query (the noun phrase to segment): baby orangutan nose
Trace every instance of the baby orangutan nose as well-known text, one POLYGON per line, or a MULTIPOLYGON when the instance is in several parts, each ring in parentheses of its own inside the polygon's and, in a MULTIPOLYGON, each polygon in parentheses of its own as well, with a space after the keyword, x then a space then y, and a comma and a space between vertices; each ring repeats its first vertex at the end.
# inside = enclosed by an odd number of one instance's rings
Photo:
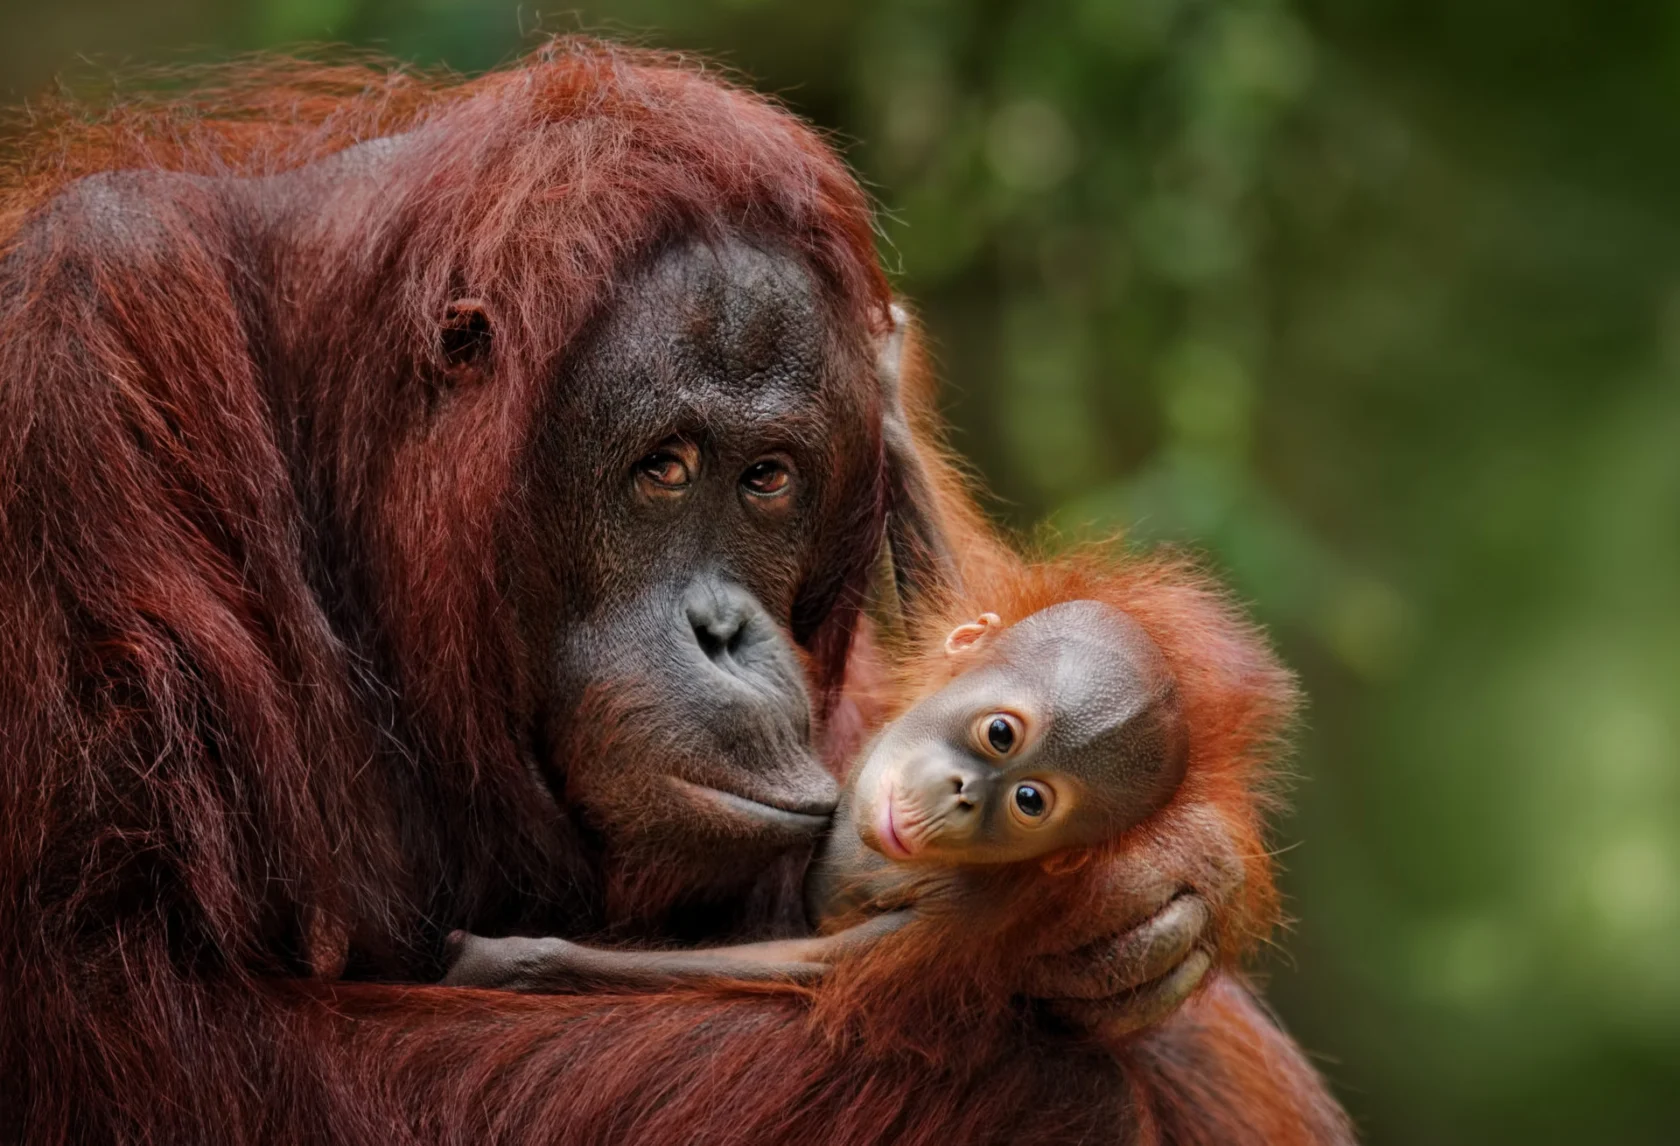
POLYGON ((990 777, 971 767, 945 760, 930 760, 913 782, 919 799, 925 800, 927 808, 951 815, 964 815, 978 812, 984 802, 990 782, 990 777))
POLYGON ((958 772, 947 777, 950 788, 950 795, 958 812, 977 810, 980 800, 979 782, 973 777, 958 772))
POLYGON ((897 779, 880 813, 875 833, 888 853, 904 858, 929 853, 947 854, 953 849, 962 849, 974 843, 983 832, 989 792, 995 778, 986 771, 936 751, 907 760, 897 771, 897 779))

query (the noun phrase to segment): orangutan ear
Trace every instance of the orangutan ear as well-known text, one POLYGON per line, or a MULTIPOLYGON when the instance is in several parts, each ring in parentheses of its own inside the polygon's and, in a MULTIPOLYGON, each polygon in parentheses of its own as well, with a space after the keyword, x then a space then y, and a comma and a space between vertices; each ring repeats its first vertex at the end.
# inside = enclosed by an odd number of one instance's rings
POLYGON ((456 386, 480 382, 488 376, 492 336, 492 329, 485 300, 474 297, 453 299, 446 307, 440 326, 440 344, 447 382, 456 386))
POLYGON ((973 651, 986 641, 990 633, 1002 625, 1000 617, 994 613, 987 612, 980 615, 975 621, 958 626, 949 633, 945 642, 945 649, 948 655, 954 656, 966 654, 973 651))
POLYGON ((1085 866, 1091 858, 1090 849, 1078 848, 1053 853, 1044 857, 1040 861, 1041 869, 1047 874, 1053 876, 1067 875, 1077 871, 1085 866))

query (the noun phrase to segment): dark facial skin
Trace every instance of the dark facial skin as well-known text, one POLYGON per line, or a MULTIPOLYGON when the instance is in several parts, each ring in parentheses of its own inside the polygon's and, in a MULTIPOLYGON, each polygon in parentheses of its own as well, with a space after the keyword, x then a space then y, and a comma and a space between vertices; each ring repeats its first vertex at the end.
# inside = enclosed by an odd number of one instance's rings
POLYGON ((539 717, 549 781, 604 840, 609 853, 644 880, 724 883, 760 872, 768 860, 822 831, 836 803, 836 784, 811 753, 812 710, 800 648, 833 605, 838 582, 811 573, 845 568, 856 542, 834 526, 856 518, 837 508, 867 500, 873 461, 867 411, 845 387, 870 368, 866 346, 847 343, 810 273, 794 258, 735 241, 673 246, 624 287, 566 364, 529 459, 524 488, 536 552, 553 556, 522 572, 514 597, 532 625, 556 635, 536 669, 544 696, 539 717))
MULTIPOLYGON (((888 726, 850 778, 834 837, 810 875, 810 900, 818 922, 848 915, 863 885, 868 900, 892 903, 897 891, 915 886, 904 876, 916 865, 950 867, 1030 861, 1108 841, 1165 805, 1184 778, 1188 742, 1171 675, 1159 648, 1126 613, 1093 600, 1051 605, 994 637, 988 624, 965 625, 952 634, 947 650, 972 666, 888 726)), ((810 938, 687 951, 617 952, 558 939, 453 937, 447 983, 532 991, 599 989, 644 990, 703 980, 813 980, 831 964, 909 921, 915 908, 875 916, 837 933, 810 938)))
POLYGON ((885 729, 852 780, 851 812, 864 843, 894 861, 951 864, 1016 862, 1108 840, 1163 806, 1183 779, 1187 744, 1169 670, 1159 650, 1136 622, 1119 610, 1090 600, 1052 605, 991 638, 983 626, 964 626, 947 645, 953 656, 974 659, 972 666, 885 729))

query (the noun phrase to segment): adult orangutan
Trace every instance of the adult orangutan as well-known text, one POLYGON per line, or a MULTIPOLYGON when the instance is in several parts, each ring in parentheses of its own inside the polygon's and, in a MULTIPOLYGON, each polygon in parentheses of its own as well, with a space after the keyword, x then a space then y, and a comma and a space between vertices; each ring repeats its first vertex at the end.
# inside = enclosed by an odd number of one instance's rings
MULTIPOLYGON (((938 498, 886 462, 874 354, 891 325, 863 196, 825 145, 782 111, 684 65, 563 41, 509 71, 465 84, 277 65, 215 79, 187 102, 43 120, 14 154, 0 234, 0 1139, 36 1142, 836 1141, 1335 1140, 1342 1124, 1309 1067, 1236 981, 1224 976, 1114 1057, 1067 1017, 1114 1028, 1160 1019, 1159 963, 1226 934, 1252 898, 1232 883, 1253 827, 1193 804, 1104 868, 1087 915, 1033 966, 1009 1023, 987 1018, 962 1040, 836 1038, 800 993, 528 997, 434 986, 448 930, 700 941, 791 933, 801 869, 836 793, 825 765, 856 747, 858 705, 841 694, 868 673, 868 644, 852 641, 888 510, 944 531, 961 560, 982 568, 993 543, 942 477, 938 498)), ((1164 642, 1219 679, 1272 681, 1217 629, 1167 614, 1164 642)), ((1264 713, 1229 712, 1226 746, 1258 752, 1264 713)))

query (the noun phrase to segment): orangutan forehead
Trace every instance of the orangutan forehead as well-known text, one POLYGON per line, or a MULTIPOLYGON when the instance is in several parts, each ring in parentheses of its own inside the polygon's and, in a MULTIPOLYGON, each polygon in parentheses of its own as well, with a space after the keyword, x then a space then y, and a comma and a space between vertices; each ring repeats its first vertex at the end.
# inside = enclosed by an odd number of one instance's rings
POLYGON ((575 366, 579 382, 610 385, 616 393, 639 393, 646 403, 596 405, 595 411, 627 426, 645 424, 648 406, 685 411, 698 420, 727 419, 734 423, 791 419, 790 430, 804 417, 825 421, 833 415, 822 398, 835 379, 833 312, 810 270, 796 256, 735 238, 709 243, 689 242, 667 248, 629 279, 585 342, 575 366))
POLYGON ((687 243, 668 250, 649 269, 640 291, 655 314, 678 317, 681 325, 673 334, 677 344, 692 354, 716 359, 716 366, 733 376, 750 377, 790 367, 814 368, 822 340, 825 307, 812 274, 797 256, 730 239, 719 244, 687 243))
POLYGON ((1108 722, 1094 718, 1100 711, 1119 721, 1148 703, 1170 684, 1170 673, 1159 649, 1135 620, 1120 609, 1095 601, 1074 601, 1057 604, 1023 619, 1004 632, 995 653, 1014 675, 1034 682, 1038 691, 1069 712, 1085 712, 1092 728, 1108 722))

